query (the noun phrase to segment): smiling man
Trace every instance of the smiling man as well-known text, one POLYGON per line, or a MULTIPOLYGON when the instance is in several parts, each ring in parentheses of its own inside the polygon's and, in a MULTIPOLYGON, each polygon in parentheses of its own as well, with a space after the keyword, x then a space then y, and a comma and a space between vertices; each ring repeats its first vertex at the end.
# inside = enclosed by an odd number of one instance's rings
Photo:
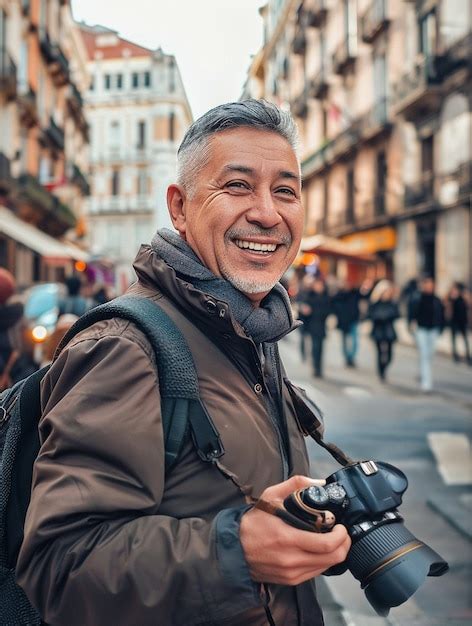
POLYGON ((48 624, 70 626, 244 625, 321 626, 324 622, 316 599, 314 578, 345 558, 351 542, 343 525, 323 535, 296 529, 252 504, 259 498, 280 504, 293 490, 313 484, 297 411, 296 388, 287 381, 277 350, 277 341, 294 328, 289 299, 279 280, 297 253, 303 227, 300 169, 296 153, 296 131, 292 118, 269 103, 253 100, 218 106, 191 125, 179 149, 177 182, 168 188, 168 205, 176 232, 162 228, 139 252, 135 265, 138 279, 129 292, 158 302, 183 332, 195 360, 202 401, 210 412, 223 444, 225 454, 212 465, 201 460, 189 436, 169 474, 164 473, 164 441, 156 373, 149 344, 137 327, 119 318, 97 323, 72 340, 48 373, 43 386, 42 448, 36 463, 31 501, 18 566, 19 582, 48 624))

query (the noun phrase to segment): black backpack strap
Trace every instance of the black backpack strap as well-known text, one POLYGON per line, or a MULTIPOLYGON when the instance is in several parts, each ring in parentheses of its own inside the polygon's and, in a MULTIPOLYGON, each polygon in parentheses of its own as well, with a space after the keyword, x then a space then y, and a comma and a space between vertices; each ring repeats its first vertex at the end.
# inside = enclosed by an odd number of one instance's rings
POLYGON ((56 351, 55 358, 68 342, 78 333, 99 321, 116 317, 127 319, 136 325, 146 336, 152 347, 156 357, 158 371, 166 455, 165 465, 167 472, 177 459, 189 426, 198 453, 202 460, 211 462, 224 455, 224 449, 218 432, 215 427, 200 398, 197 374, 192 355, 185 339, 179 329, 165 311, 154 302, 146 298, 130 296, 122 296, 112 301, 94 308, 85 314, 71 327, 62 340, 56 351))

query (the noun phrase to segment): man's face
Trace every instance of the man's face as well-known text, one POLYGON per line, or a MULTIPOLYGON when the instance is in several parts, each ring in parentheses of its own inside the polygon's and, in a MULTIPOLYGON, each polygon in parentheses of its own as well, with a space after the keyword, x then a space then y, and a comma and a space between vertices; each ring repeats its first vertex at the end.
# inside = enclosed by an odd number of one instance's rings
POLYGON ((426 278, 428 279, 423 279, 421 286, 423 293, 430 294, 434 293, 434 282, 432 279, 426 278))
POLYGON ((168 200, 175 227, 208 269, 218 276, 225 278, 257 305, 272 288, 291 264, 297 253, 303 229, 303 211, 301 203, 299 167, 295 153, 287 141, 276 133, 245 127, 216 133, 210 140, 210 158, 197 176, 191 198, 181 188, 174 185, 169 188, 168 200))

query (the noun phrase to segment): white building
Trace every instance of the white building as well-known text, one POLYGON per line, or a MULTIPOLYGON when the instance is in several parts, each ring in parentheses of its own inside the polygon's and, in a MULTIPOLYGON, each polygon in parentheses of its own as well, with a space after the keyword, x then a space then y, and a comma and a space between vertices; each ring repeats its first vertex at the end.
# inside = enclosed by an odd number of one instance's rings
POLYGON ((88 220, 91 252, 114 259, 118 272, 118 289, 123 289, 134 278, 131 265, 140 244, 149 242, 157 228, 170 225, 166 201, 166 191, 168 184, 175 181, 176 151, 185 131, 192 120, 192 116, 175 58, 159 49, 154 51, 123 39, 114 31, 100 26, 88 27, 81 23, 81 29, 89 57, 89 70, 92 77, 91 86, 86 98, 86 106, 91 136, 91 183, 92 191, 88 207, 88 220))

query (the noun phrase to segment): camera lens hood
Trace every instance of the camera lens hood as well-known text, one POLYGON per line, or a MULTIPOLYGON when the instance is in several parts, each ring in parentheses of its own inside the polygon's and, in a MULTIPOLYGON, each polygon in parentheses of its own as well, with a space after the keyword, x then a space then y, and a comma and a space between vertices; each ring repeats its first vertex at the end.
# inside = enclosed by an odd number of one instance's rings
POLYGON ((399 606, 411 597, 424 582, 427 576, 442 576, 450 567, 437 553, 424 543, 418 541, 415 547, 410 546, 389 561, 385 562, 369 576, 362 586, 369 602, 378 614, 382 616, 388 615, 390 608, 399 606))

